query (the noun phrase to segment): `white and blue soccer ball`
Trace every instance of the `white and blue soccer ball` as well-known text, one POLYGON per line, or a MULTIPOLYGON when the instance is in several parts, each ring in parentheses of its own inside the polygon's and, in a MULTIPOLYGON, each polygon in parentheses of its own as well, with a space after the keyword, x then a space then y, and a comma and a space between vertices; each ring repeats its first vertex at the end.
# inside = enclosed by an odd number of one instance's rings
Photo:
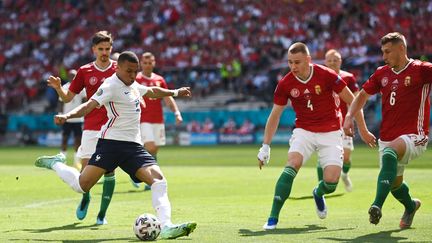
POLYGON ((156 239, 159 235, 161 231, 161 224, 159 220, 158 220, 156 216, 148 213, 146 213, 137 217, 133 226, 133 228, 134 232, 137 237, 138 238, 143 241, 151 241, 156 240, 156 239))

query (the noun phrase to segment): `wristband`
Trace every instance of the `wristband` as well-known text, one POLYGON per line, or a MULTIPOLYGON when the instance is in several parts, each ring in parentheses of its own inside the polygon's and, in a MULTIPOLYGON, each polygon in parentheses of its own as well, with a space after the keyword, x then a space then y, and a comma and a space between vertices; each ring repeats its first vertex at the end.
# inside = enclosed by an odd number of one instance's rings
POLYGON ((173 91, 173 95, 171 96, 176 97, 177 97, 179 93, 179 91, 180 90, 176 89, 174 90, 173 91))
POLYGON ((175 114, 173 115, 177 116, 181 115, 180 111, 177 111, 173 113, 175 114))

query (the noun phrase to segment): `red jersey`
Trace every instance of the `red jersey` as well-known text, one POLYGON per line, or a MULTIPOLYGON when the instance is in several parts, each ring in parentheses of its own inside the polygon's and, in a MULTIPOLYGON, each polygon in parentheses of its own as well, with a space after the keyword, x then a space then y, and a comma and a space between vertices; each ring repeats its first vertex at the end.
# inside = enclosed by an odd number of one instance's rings
MULTIPOLYGON (((344 81, 346 82, 347 86, 353 94, 359 90, 359 87, 356 81, 356 80, 355 76, 351 73, 341 70, 340 70, 339 74, 344 81)), ((348 110, 347 104, 342 100, 340 100, 340 107, 342 115, 342 124, 348 110)))
POLYGON ((308 79, 303 81, 297 78, 291 71, 279 81, 274 94, 274 104, 283 106, 287 104, 289 98, 296 114, 296 119, 295 124, 297 128, 301 128, 313 132, 329 132, 341 129, 339 114, 339 109, 335 99, 334 93, 339 93, 347 86, 344 80, 332 70, 324 66, 316 64, 311 64, 311 73, 308 79))
MULTIPOLYGON (((162 106, 162 99, 158 98, 144 98, 145 104, 145 108, 141 103, 141 115, 140 122, 153 123, 164 123, 163 111, 162 106)), ((156 86, 164 88, 167 88, 167 85, 163 77, 157 74, 152 73, 150 78, 145 76, 141 72, 136 76, 136 81, 141 84, 148 87, 152 86, 156 86)))
POLYGON ((382 120, 380 128, 380 139, 383 141, 391 141, 404 134, 408 134, 429 135, 430 109, 430 102, 429 97, 432 72, 432 64, 428 62, 422 62, 418 60, 410 60, 406 67, 398 72, 396 72, 387 66, 380 67, 374 72, 363 86, 364 91, 371 95, 381 92, 382 98, 382 120))
MULTIPOLYGON (((96 66, 94 62, 82 66, 77 70, 77 74, 71 82, 69 89, 72 93, 79 94, 85 87, 87 99, 90 99, 107 77, 114 75, 117 64, 115 61, 111 61, 111 63, 106 69, 102 70, 96 66)), ((100 109, 95 109, 89 113, 84 117, 84 130, 90 130, 99 131, 102 126, 107 122, 107 114, 104 106, 99 108, 100 109)))

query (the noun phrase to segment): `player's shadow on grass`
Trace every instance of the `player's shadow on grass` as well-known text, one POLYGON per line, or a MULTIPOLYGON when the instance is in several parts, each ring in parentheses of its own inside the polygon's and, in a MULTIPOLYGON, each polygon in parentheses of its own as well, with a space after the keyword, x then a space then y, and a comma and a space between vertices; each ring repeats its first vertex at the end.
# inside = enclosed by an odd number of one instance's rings
MULTIPOLYGON (((300 200, 311 199, 313 198, 312 194, 308 196, 292 197, 291 196, 287 199, 294 200, 300 200)), ((325 197, 326 199, 335 197, 339 197, 344 195, 344 193, 339 193, 335 194, 325 195, 325 197)))
POLYGON ((85 229, 88 228, 92 230, 98 230, 100 227, 97 225, 96 224, 92 225, 79 225, 82 223, 75 223, 71 224, 62 226, 48 228, 42 229, 23 229, 19 231, 26 231, 32 233, 44 233, 56 231, 73 230, 85 229))
POLYGON ((20 241, 18 242, 27 241, 31 241, 50 242, 59 242, 59 241, 63 243, 77 243, 75 242, 84 243, 93 243, 109 241, 113 241, 130 242, 143 242, 137 239, 136 240, 131 238, 113 238, 101 239, 81 240, 56 240, 40 239, 36 239, 32 238, 30 239, 7 239, 10 241, 20 241))
MULTIPOLYGON (((398 236, 392 236, 392 233, 397 233, 403 230, 399 229, 395 229, 397 230, 382 231, 375 233, 368 234, 356 237, 356 238, 349 239, 329 237, 318 238, 321 239, 342 242, 352 242, 356 243, 371 242, 389 243, 394 242, 398 242, 403 240, 407 240, 409 238, 398 236)), ((409 241, 403 241, 406 242, 411 242, 409 241)))
POLYGON ((275 234, 302 234, 309 233, 324 232, 328 232, 346 230, 352 230, 355 228, 344 228, 328 230, 327 227, 320 226, 316 225, 305 225, 305 227, 299 228, 279 228, 272 230, 266 230, 254 231, 247 229, 239 229, 239 232, 240 236, 246 237, 253 236, 261 236, 275 234))

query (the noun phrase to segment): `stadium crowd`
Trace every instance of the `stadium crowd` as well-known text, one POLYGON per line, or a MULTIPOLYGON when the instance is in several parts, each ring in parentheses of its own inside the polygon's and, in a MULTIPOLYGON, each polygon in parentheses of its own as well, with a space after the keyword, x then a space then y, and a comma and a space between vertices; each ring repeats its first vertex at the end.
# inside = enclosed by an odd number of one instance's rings
POLYGON ((114 38, 114 51, 132 50, 139 55, 148 50, 156 54, 158 71, 166 76, 169 87, 190 85, 199 96, 204 96, 217 88, 234 90, 247 93, 262 91, 270 81, 266 74, 270 67, 276 64, 285 67, 286 48, 295 40, 307 43, 314 59, 322 59, 326 50, 333 48, 340 50, 342 56, 363 59, 368 56, 381 55, 377 38, 390 31, 399 31, 408 38, 411 56, 419 56, 432 53, 432 38, 422 38, 432 31, 432 2, 427 0, 357 1, 347 0, 330 1, 308 0, 271 0, 255 1, 233 0, 198 0, 190 1, 172 0, 142 1, 92 0, 86 1, 68 0, 62 1, 40 0, 33 1, 19 0, 2 0, 0 4, 0 35, 2 39, 0 46, 0 113, 4 113, 21 107, 45 95, 52 96, 44 81, 53 73, 65 78, 69 69, 75 68, 92 60, 88 46, 91 35, 98 30, 105 29, 111 32, 114 38))

